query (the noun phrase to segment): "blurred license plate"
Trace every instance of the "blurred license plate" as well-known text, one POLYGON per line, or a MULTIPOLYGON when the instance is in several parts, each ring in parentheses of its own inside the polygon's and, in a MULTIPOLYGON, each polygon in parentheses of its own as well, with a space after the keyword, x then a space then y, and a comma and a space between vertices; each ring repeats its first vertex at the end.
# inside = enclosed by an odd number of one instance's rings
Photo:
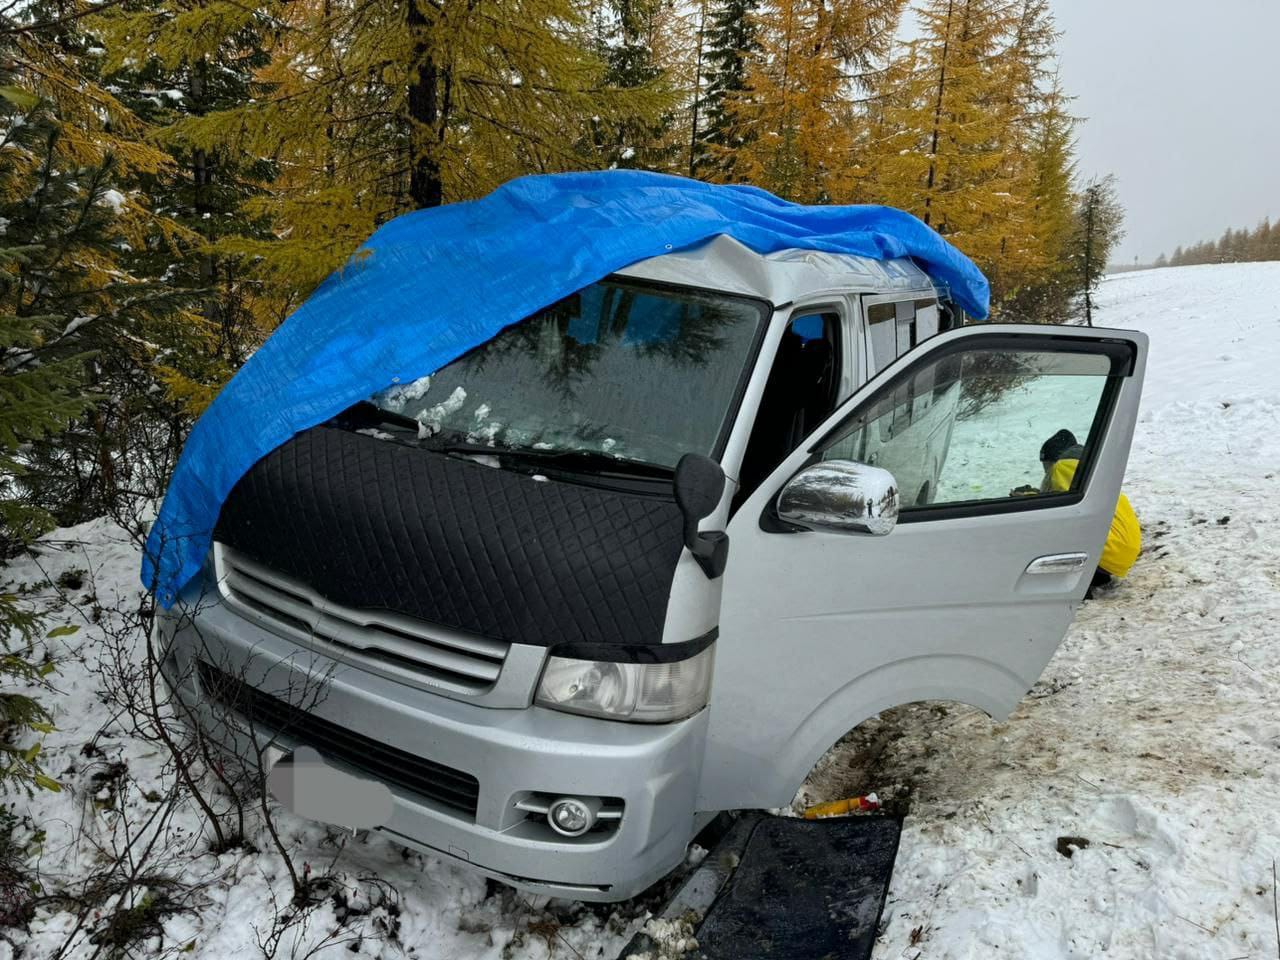
POLYGON ((379 781, 365 779, 328 765, 316 750, 301 746, 290 754, 281 753, 269 768, 267 780, 270 793, 285 806, 299 816, 351 829, 369 829, 381 826, 390 819, 393 807, 392 794, 388 787, 379 781))

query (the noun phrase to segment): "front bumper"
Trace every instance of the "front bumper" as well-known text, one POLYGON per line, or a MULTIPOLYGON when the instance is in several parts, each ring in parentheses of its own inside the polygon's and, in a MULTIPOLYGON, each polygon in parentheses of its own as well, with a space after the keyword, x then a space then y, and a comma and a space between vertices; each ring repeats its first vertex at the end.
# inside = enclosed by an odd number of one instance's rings
MULTIPOLYGON (((203 662, 260 690, 309 690, 307 712, 360 735, 475 777, 479 785, 474 816, 391 784, 395 811, 382 830, 402 843, 460 863, 493 878, 527 890, 580 900, 617 901, 637 894, 679 864, 695 831, 694 808, 706 730, 706 710, 678 724, 630 724, 565 714, 535 706, 512 710, 483 707, 427 692, 328 658, 243 618, 212 590, 191 584, 173 613, 162 614, 159 627, 169 649, 165 670, 175 692, 223 748, 244 759, 256 756, 251 737, 289 747, 298 741, 289 734, 252 727, 202 689, 197 662, 203 662), (535 794, 620 798, 623 816, 609 831, 571 839, 558 836, 515 805, 535 794)), ((356 774, 369 775, 356 763, 338 762, 356 774)), ((306 737, 305 720, 296 726, 299 736, 306 737)))

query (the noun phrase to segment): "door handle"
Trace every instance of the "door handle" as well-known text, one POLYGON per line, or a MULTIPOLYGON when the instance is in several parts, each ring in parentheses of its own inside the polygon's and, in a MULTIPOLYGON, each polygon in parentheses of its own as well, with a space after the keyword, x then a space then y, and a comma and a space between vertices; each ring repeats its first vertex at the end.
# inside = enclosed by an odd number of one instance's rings
POLYGON ((1083 569, 1088 559, 1088 553, 1077 552, 1042 556, 1034 560, 1027 566, 1025 573, 1030 575, 1045 574, 1063 574, 1075 572, 1083 569))

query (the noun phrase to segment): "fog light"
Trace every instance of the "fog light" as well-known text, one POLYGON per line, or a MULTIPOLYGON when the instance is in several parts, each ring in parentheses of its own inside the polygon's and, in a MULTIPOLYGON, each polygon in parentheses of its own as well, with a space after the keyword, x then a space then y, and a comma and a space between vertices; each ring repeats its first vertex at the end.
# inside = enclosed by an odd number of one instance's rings
POLYGON ((556 800, 549 807, 547 813, 548 822, 557 833, 567 837, 575 837, 583 835, 594 826, 599 805, 598 801, 593 802, 578 798, 564 797, 556 800))

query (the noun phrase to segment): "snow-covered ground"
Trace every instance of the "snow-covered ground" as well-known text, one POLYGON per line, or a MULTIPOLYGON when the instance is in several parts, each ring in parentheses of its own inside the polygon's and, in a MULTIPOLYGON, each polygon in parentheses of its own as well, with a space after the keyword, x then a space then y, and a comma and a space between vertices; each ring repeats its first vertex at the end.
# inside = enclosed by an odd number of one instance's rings
MULTIPOLYGON (((814 800, 874 791, 908 801, 910 809, 877 958, 1264 958, 1278 955, 1273 864, 1280 859, 1280 475, 1280 263, 1171 269, 1116 276, 1104 284, 1099 322, 1145 330, 1153 338, 1147 385, 1126 488, 1145 525, 1146 549, 1129 579, 1084 609, 1041 683, 1008 722, 998 725, 970 711, 935 705, 899 710, 863 727, 823 762, 804 794, 814 800)), ((373 836, 349 837, 281 814, 281 831, 299 866, 335 875, 335 890, 280 937, 275 957, 350 955, 483 960, 611 957, 641 924, 657 898, 611 907, 550 904, 499 887, 373 836)), ((136 605, 137 549, 104 520, 54 534, 34 559, 5 572, 55 603, 53 584, 62 576, 62 620, 82 624, 78 634, 49 640, 61 663, 51 704, 59 729, 46 739, 46 767, 67 789, 9 802, 48 831, 40 847, 45 891, 83 891, 83 880, 107 863, 111 846, 157 811, 164 752, 131 736, 122 717, 99 697, 108 628, 136 605)), ((292 891, 282 860, 272 852, 209 853, 199 817, 185 804, 158 819, 164 839, 146 870, 155 877, 149 904, 174 903, 129 956, 207 959, 267 956, 274 916, 284 911, 292 891)), ((76 918, 70 900, 42 900, 27 931, 0 929, 0 959, 108 956, 102 936, 73 935, 76 918)), ((83 929, 101 933, 120 905, 109 891, 97 891, 83 929)), ((259 829, 253 842, 266 852, 270 841, 259 829)))

